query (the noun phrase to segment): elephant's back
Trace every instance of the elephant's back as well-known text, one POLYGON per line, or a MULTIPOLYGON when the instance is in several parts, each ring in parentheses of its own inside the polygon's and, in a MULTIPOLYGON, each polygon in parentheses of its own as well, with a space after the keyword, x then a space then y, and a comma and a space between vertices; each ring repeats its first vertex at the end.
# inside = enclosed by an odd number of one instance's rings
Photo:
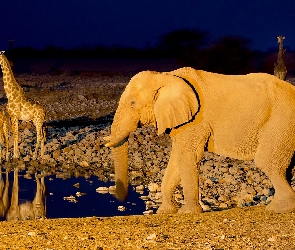
POLYGON ((292 106, 295 105, 295 86, 272 75, 265 73, 252 73, 245 75, 227 75, 198 70, 188 67, 184 67, 171 72, 169 74, 177 75, 187 79, 195 88, 203 102, 210 106, 211 104, 215 105, 215 101, 220 104, 230 102, 234 103, 239 102, 249 103, 248 100, 254 105, 260 103, 262 100, 271 104, 281 105, 285 106, 288 105, 292 110, 292 106))

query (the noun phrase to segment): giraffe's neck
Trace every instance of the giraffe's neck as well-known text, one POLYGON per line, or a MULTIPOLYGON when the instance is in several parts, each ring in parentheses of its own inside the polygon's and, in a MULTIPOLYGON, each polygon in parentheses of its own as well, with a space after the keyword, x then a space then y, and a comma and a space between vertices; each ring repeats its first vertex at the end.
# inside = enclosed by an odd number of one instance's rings
POLYGON ((282 43, 280 43, 279 48, 279 58, 282 58, 283 56, 283 47, 282 43))
POLYGON ((23 94, 22 88, 21 87, 17 82, 14 77, 10 64, 6 57, 2 55, 0 60, 3 76, 4 89, 6 93, 8 100, 16 97, 17 94, 19 96, 23 94))
POLYGON ((285 39, 281 36, 278 37, 279 49, 278 58, 277 62, 281 64, 284 64, 283 59, 284 50, 283 49, 283 39, 285 39))

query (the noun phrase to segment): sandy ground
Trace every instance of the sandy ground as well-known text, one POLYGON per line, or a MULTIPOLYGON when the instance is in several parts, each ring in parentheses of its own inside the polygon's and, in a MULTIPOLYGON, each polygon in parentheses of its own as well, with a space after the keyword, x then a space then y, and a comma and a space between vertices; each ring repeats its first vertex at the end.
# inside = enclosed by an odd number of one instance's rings
MULTIPOLYGON (((295 232, 294 227, 295 213, 283 214, 277 214, 265 211, 263 207, 252 207, 248 208, 237 208, 200 214, 149 215, 106 218, 52 219, 9 222, 5 221, 0 223, 0 249, 144 249, 287 249, 295 249, 295 232)), ((115 111, 120 94, 128 81, 126 78, 114 78, 106 80, 94 78, 80 77, 20 76, 19 81, 24 87, 29 96, 37 98, 44 104, 48 111, 48 122, 83 117, 91 117, 95 119, 115 111), (82 101, 87 103, 77 110, 82 101), (106 108, 100 110, 101 105, 106 108)), ((5 103, 4 91, 0 89, 1 103, 5 103)))
POLYGON ((0 249, 277 249, 291 250, 295 248, 295 236, 294 231, 295 213, 287 214, 278 214, 266 212, 262 206, 254 208, 238 208, 217 212, 211 212, 200 214, 132 216, 126 217, 100 218, 58 219, 51 220, 47 219, 41 221, 5 222, 0 222, 0 249))

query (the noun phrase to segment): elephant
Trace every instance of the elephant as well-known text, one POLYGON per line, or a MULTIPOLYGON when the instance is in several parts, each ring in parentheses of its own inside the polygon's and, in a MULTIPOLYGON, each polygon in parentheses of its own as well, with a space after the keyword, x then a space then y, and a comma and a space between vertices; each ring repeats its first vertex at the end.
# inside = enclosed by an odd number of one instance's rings
POLYGON ((158 135, 168 132, 172 142, 171 155, 161 185, 162 203, 156 213, 199 213, 203 212, 199 202, 199 184, 198 177, 200 164, 205 150, 219 155, 242 160, 254 160, 255 164, 266 174, 273 184, 275 191, 274 197, 271 203, 265 209, 279 213, 295 211, 295 193, 287 181, 286 173, 294 153, 295 145, 295 87, 287 82, 265 73, 252 73, 245 75, 226 75, 197 70, 189 67, 185 67, 169 72, 142 71, 133 76, 122 94, 112 123, 110 136, 105 138, 107 147, 111 147, 115 168, 116 195, 119 200, 123 200, 127 197, 128 139, 129 134, 137 129, 138 125, 153 125, 156 129, 158 135), (178 209, 173 198, 174 190, 179 183, 183 187, 184 205, 178 209))

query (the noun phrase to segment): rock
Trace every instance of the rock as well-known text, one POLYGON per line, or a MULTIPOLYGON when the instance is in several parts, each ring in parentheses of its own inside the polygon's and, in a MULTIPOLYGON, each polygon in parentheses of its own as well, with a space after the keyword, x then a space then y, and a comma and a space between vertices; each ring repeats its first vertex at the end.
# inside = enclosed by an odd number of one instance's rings
POLYGON ((140 199, 145 200, 143 201, 149 200, 149 197, 147 196, 140 196, 140 199))
POLYGON ((143 214, 146 215, 150 215, 154 213, 153 210, 146 210, 148 211, 144 211, 143 214))
POLYGON ((153 193, 155 193, 161 191, 159 185, 156 183, 150 183, 148 186, 149 191, 153 193))
POLYGON ((213 185, 213 181, 211 179, 207 179, 206 181, 205 179, 204 185, 212 186, 213 185))
POLYGON ((81 101, 87 101, 87 99, 82 95, 77 95, 77 98, 81 101))
POLYGON ((104 194, 109 192, 109 188, 107 187, 99 187, 95 190, 97 191, 95 192, 102 193, 104 194))
POLYGON ((67 147, 63 149, 63 153, 68 154, 71 150, 71 148, 69 147, 67 147))
POLYGON ((115 194, 116 188, 116 186, 110 186, 109 189, 109 193, 111 194, 115 194))
POLYGON ((122 206, 118 206, 118 211, 125 211, 126 209, 126 207, 122 206))
POLYGON ((200 204, 204 212, 206 211, 210 211, 211 210, 210 206, 206 205, 202 202, 200 202, 200 204))
POLYGON ((75 183, 73 186, 77 188, 81 187, 80 186, 80 183, 75 183))
POLYGON ((219 208, 226 209, 224 208, 228 208, 228 204, 223 202, 224 203, 220 203, 219 208))
POLYGON ((147 236, 146 240, 149 241, 154 241, 156 238, 156 234, 154 233, 152 234, 151 234, 148 236, 147 236))
POLYGON ((62 180, 65 176, 64 173, 57 173, 56 176, 56 178, 62 178, 62 180))
POLYGON ((219 196, 218 201, 224 202, 228 201, 228 197, 224 195, 220 195, 222 196, 219 196))
POLYGON ((54 159, 58 159, 61 153, 60 150, 55 150, 53 153, 53 157, 54 159))
POLYGON ((135 190, 137 191, 135 192, 142 192, 144 190, 144 186, 142 185, 138 185, 140 186, 136 186, 135 190))
POLYGON ((76 198, 75 197, 71 195, 72 196, 64 197, 62 198, 65 200, 67 200, 71 202, 77 202, 76 198))
POLYGON ((83 161, 78 164, 83 167, 85 167, 83 168, 89 167, 89 163, 85 161, 83 161))
POLYGON ((32 179, 32 176, 28 173, 27 172, 24 176, 24 178, 28 179, 32 179))
POLYGON ((78 197, 85 196, 86 194, 87 193, 77 192, 76 193, 77 198, 78 197))

